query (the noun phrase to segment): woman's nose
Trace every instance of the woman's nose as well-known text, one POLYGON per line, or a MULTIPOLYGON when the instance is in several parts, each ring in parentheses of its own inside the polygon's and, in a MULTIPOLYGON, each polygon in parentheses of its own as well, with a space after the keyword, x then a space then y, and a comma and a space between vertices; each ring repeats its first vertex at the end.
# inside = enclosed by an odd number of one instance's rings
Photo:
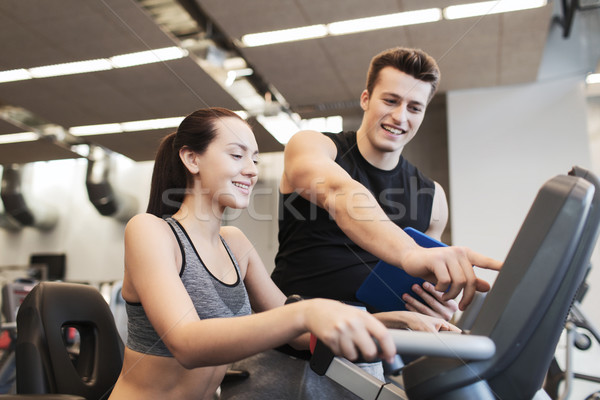
POLYGON ((244 175, 252 177, 256 176, 258 173, 258 169, 256 164, 254 160, 250 159, 246 162, 246 163, 242 172, 244 175))

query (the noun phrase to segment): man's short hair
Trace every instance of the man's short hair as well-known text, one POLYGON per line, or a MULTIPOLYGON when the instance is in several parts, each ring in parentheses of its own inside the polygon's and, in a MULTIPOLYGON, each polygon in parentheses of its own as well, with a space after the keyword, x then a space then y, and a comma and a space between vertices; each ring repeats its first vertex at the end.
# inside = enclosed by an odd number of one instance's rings
POLYGON ((384 51, 378 54, 372 59, 367 75, 366 88, 370 96, 372 92, 379 76, 379 72, 385 67, 390 66, 403 72, 419 80, 430 83, 432 88, 428 100, 429 102, 437 90, 441 76, 439 68, 434 58, 423 51, 419 49, 396 47, 384 51))

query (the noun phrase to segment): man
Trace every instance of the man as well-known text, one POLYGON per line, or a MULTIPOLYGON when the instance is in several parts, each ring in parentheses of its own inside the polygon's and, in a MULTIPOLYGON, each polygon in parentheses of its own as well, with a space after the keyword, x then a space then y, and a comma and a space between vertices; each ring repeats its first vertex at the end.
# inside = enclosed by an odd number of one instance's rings
POLYGON ((356 301, 354 294, 379 259, 401 268, 410 274, 436 283, 417 290, 434 309, 427 308, 411 297, 405 297, 408 309, 449 319, 456 308, 450 300, 464 290, 459 306, 462 310, 470 303, 476 290, 487 291, 490 284, 475 277, 472 265, 498 270, 501 263, 467 249, 455 247, 430 249, 420 248, 402 229, 409 226, 440 239, 448 219, 448 207, 444 192, 440 185, 426 177, 402 157, 402 150, 415 136, 423 120, 427 105, 437 90, 440 72, 434 59, 418 49, 396 48, 382 52, 373 58, 367 77, 367 85, 359 100, 364 113, 362 122, 357 132, 330 134, 313 131, 302 131, 293 136, 284 151, 285 165, 281 184, 279 248, 272 277, 284 293, 356 301))
MULTIPOLYGON (((476 290, 486 291, 490 285, 474 276, 472 265, 495 269, 500 269, 500 263, 465 248, 422 249, 401 230, 410 225, 439 239, 447 221, 448 209, 443 189, 401 157, 402 149, 415 135, 423 119, 426 107, 436 91, 440 73, 434 60, 421 51, 398 48, 381 53, 373 59, 368 75, 367 88, 361 95, 361 106, 365 112, 359 131, 336 134, 303 131, 296 134, 285 147, 285 165, 281 185, 279 248, 272 277, 284 293, 355 301, 355 292, 379 258, 402 268, 411 274, 436 283, 416 290, 433 308, 422 306, 413 297, 406 297, 407 309, 430 315, 426 316, 412 312, 389 312, 373 314, 390 328, 406 328, 425 331, 458 330, 446 322, 457 308, 452 299, 465 289, 459 307, 464 308, 471 300, 476 290)), ((305 359, 310 356, 283 346, 281 352, 269 351, 236 364, 235 368, 251 370, 251 377, 245 383, 223 386, 222 399, 290 398, 307 400, 329 398, 357 399, 350 392, 313 373, 305 359)), ((366 364, 361 367, 382 380, 383 374, 381 364, 366 364)))

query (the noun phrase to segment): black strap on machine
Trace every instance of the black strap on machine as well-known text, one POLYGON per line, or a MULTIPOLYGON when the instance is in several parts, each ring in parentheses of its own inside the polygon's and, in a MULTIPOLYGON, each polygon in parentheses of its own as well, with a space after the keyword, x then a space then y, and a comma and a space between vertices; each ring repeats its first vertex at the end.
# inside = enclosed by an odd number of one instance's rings
POLYGON ((301 296, 297 294, 293 294, 289 296, 288 296, 284 304, 286 305, 304 300, 305 299, 301 296))
POLYGON ((335 356, 333 352, 324 343, 319 340, 317 340, 314 350, 310 359, 309 364, 312 370, 316 373, 321 376, 325 375, 332 361, 335 356))
MULTIPOLYGON (((287 344, 274 348, 278 351, 292 357, 308 361, 311 357, 311 352, 307 350, 298 350, 287 344)), ((284 304, 286 305, 300 301, 304 300, 304 298, 297 294, 293 294, 288 296, 284 304)))

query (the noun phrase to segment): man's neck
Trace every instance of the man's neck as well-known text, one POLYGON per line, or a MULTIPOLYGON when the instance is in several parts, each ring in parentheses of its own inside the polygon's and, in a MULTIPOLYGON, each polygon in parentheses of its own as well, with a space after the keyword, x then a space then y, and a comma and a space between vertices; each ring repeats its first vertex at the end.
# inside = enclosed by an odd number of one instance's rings
POLYGON ((365 160, 366 160, 372 165, 383 170, 392 170, 397 166, 402 152, 402 148, 397 151, 391 152, 381 150, 374 147, 361 126, 357 132, 357 144, 359 151, 365 160))

